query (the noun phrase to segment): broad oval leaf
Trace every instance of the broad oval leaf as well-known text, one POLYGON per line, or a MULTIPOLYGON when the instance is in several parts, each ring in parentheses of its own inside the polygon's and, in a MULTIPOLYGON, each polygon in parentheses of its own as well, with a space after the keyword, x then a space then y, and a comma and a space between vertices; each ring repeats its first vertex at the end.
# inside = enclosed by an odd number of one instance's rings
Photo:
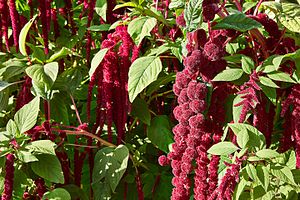
POLYGON ((271 166, 271 173, 277 178, 281 181, 292 184, 292 185, 296 185, 292 171, 288 167, 284 166, 271 166))
POLYGON ((236 146, 231 142, 226 142, 227 141, 223 142, 220 142, 212 146, 207 152, 214 155, 228 155, 233 153, 237 151, 239 148, 236 146))
POLYGON ((131 115, 136 117, 146 124, 149 125, 150 125, 151 117, 151 115, 149 111, 148 106, 146 101, 140 98, 136 98, 132 105, 131 111, 131 115))
POLYGON ((37 140, 32 142, 27 145, 26 146, 25 148, 29 150, 34 154, 47 154, 56 155, 55 152, 55 148, 56 144, 53 142, 49 140, 37 140))
POLYGON ((1 92, 10 86, 15 84, 17 83, 9 83, 5 81, 0 81, 0 92, 1 92))
POLYGON ((300 33, 300 5, 293 3, 282 3, 282 11, 278 16, 279 21, 288 29, 291 31, 295 32, 300 33))
POLYGON ((155 56, 151 56, 147 57, 143 57, 139 58, 133 62, 129 70, 128 90, 130 102, 133 102, 137 95, 150 84, 156 80, 158 76, 162 69, 162 64, 160 58, 155 56))
POLYGON ((134 41, 136 45, 139 45, 146 36, 151 36, 150 31, 151 33, 152 29, 156 26, 157 22, 157 20, 153 17, 144 16, 136 18, 135 19, 131 21, 128 25, 128 32, 134 41))
POLYGON ((161 116, 157 116, 152 120, 150 125, 147 130, 147 135, 148 137, 154 145, 156 145, 158 148, 166 153, 170 152, 169 151, 169 145, 173 143, 173 136, 171 126, 168 117, 165 115, 159 115, 161 116))
POLYGON ((17 112, 14 117, 15 122, 21 134, 31 129, 36 123, 39 112, 40 101, 40 97, 35 97, 32 101, 25 105, 19 110, 17 112))
POLYGON ((228 125, 236 135, 240 134, 238 133, 245 129, 248 132, 249 138, 247 145, 249 147, 256 147, 259 149, 261 149, 265 147, 265 138, 263 134, 258 130, 254 127, 248 124, 238 123, 233 123, 235 124, 230 123, 228 125))
POLYGON ((127 147, 123 145, 119 145, 119 146, 115 148, 111 147, 106 147, 98 151, 95 157, 94 163, 95 163, 93 171, 93 187, 97 199, 102 199, 109 198, 115 190, 127 168, 127 166, 129 155, 129 151, 127 147), (106 198, 100 198, 104 196, 106 198))
POLYGON ((20 53, 25 56, 27 56, 26 48, 25 43, 26 45, 26 38, 29 30, 37 16, 36 14, 33 18, 28 21, 22 29, 19 36, 19 45, 20 53))
POLYGON ((257 152, 256 153, 257 156, 261 158, 274 158, 280 156, 280 155, 277 151, 270 149, 263 149, 257 152))
POLYGON ((49 191, 45 193, 44 194, 42 198, 42 200, 71 200, 71 196, 67 190, 62 188, 57 188, 51 191, 49 191))
POLYGON ((243 70, 241 69, 225 69, 225 70, 221 72, 217 75, 216 76, 212 81, 232 81, 237 80, 242 77, 243 73, 243 70))
POLYGON ((98 53, 96 53, 91 62, 91 67, 89 71, 89 73, 90 79, 94 73, 99 65, 102 61, 106 54, 109 49, 107 48, 103 48, 105 49, 101 49, 98 53))
POLYGON ((184 12, 184 18, 186 23, 186 27, 187 31, 191 32, 195 30, 199 27, 200 27, 202 20, 202 4, 203 0, 190 0, 186 6, 184 12))
POLYGON ((64 178, 62 169, 61 164, 57 157, 53 155, 47 154, 39 154, 41 155, 36 155, 39 161, 31 163, 31 167, 34 173, 43 178, 51 182, 56 183, 64 183, 64 178))
POLYGON ((105 21, 106 21, 107 7, 107 0, 97 0, 96 3, 95 8, 95 12, 105 21))
POLYGON ((52 62, 59 59, 71 54, 72 54, 72 51, 69 49, 65 47, 64 47, 61 49, 57 52, 56 52, 52 55, 51 56, 47 61, 47 63, 52 62))
POLYGON ((252 59, 252 58, 243 55, 241 60, 242 66, 243 71, 248 74, 251 74, 252 70, 255 68, 255 64, 253 60, 252 59))
POLYGON ((38 160, 34 155, 27 151, 25 151, 19 150, 21 151, 16 151, 16 155, 17 159, 21 161, 22 162, 27 163, 39 161, 38 160))
POLYGON ((246 16, 245 14, 241 13, 236 13, 238 14, 233 14, 228 16, 223 19, 212 28, 217 29, 233 29, 238 31, 243 32, 257 28, 259 28, 263 26, 258 22, 246 16))
POLYGON ((277 83, 275 83, 270 79, 266 77, 262 76, 259 77, 260 83, 261 83, 266 86, 268 86, 274 88, 280 88, 275 84, 277 83))
POLYGON ((274 71, 276 72, 268 73, 267 76, 271 79, 277 81, 287 82, 292 83, 296 83, 290 76, 289 74, 279 71, 274 71))
POLYGON ((45 65, 44 66, 40 65, 37 64, 27 68, 26 71, 26 72, 28 75, 32 80, 33 86, 37 93, 43 97, 43 98, 47 98, 47 94, 51 89, 57 77, 58 73, 59 67, 57 62, 51 62, 53 63, 48 63, 45 65))

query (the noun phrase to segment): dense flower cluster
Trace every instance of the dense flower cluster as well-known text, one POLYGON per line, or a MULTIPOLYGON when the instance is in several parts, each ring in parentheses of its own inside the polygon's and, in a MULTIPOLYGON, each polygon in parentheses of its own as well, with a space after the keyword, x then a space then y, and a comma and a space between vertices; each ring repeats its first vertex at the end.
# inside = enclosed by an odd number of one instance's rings
MULTIPOLYGON (((192 63, 187 65, 186 69, 178 73, 174 87, 174 91, 177 95, 179 104, 174 110, 174 116, 180 123, 173 128, 175 143, 173 146, 173 151, 168 155, 168 159, 170 159, 173 170, 174 177, 172 182, 175 187, 172 195, 172 199, 188 199, 191 185, 191 181, 188 176, 193 171, 192 161, 199 155, 196 149, 200 143, 201 138, 204 134, 203 130, 205 122, 205 116, 202 114, 206 108, 204 99, 207 97, 207 88, 205 84, 195 80, 195 74, 199 69, 199 65, 195 65, 192 63), (195 72, 191 73, 192 67, 195 72)), ((169 161, 163 156, 159 158, 162 165, 168 164, 169 161)), ((191 56, 195 56, 200 52, 191 53, 191 56)), ((198 163, 198 167, 202 164, 198 163)))
POLYGON ((127 87, 128 73, 130 65, 131 65, 130 56, 131 49, 133 49, 134 45, 127 31, 127 26, 118 26, 113 34, 109 34, 107 39, 102 42, 102 49, 107 48, 109 49, 103 60, 98 67, 92 77, 89 85, 87 110, 89 118, 90 114, 90 105, 92 94, 92 89, 96 84, 98 93, 97 98, 97 110, 96 121, 94 128, 95 131, 99 125, 100 127, 99 135, 101 133, 105 120, 108 127, 108 131, 109 141, 112 141, 112 131, 111 129, 113 121, 116 124, 118 136, 118 144, 124 136, 126 117, 129 107, 127 87), (119 48, 115 48, 120 44, 119 48))
POLYGON ((210 200, 219 199, 231 200, 235 187, 239 181, 239 172, 241 167, 242 161, 242 159, 237 159, 236 163, 232 164, 226 163, 228 168, 227 169, 225 174, 221 180, 218 187, 211 195, 208 199, 210 200))
POLYGON ((219 12, 219 8, 218 6, 219 0, 204 0, 202 4, 203 8, 203 17, 205 22, 210 21, 214 19, 216 14, 219 12))
POLYGON ((2 194, 2 200, 11 200, 12 198, 13 191, 14 175, 14 159, 15 159, 14 155, 10 153, 6 156, 5 169, 5 173, 4 190, 2 194))
POLYGON ((283 102, 281 116, 287 115, 285 123, 286 128, 287 127, 291 127, 286 129, 285 134, 283 140, 283 146, 288 146, 292 145, 286 142, 292 142, 293 145, 295 149, 296 155, 296 165, 299 170, 300 166, 300 124, 299 120, 300 114, 300 85, 298 84, 294 86, 293 87, 290 94, 288 95, 287 99, 283 102), (289 110, 290 106, 292 107, 292 111, 289 110), (287 131, 291 131, 288 134, 287 131))
POLYGON ((243 123, 245 121, 248 111, 253 110, 256 108, 257 103, 259 103, 259 100, 257 96, 256 92, 261 90, 261 88, 257 85, 258 77, 254 70, 254 73, 250 76, 250 80, 247 82, 242 86, 241 87, 241 91, 237 93, 242 95, 241 97, 243 100, 235 105, 233 106, 243 106, 242 109, 240 116, 239 123, 243 123))

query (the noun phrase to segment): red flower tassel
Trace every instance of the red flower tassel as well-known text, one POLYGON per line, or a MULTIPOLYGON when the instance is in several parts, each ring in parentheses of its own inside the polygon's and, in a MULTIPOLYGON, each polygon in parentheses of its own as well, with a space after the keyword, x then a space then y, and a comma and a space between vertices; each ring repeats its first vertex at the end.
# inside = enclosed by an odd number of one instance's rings
POLYGON ((49 46, 48 48, 49 43, 48 38, 48 23, 46 1, 44 0, 38 0, 39 4, 38 8, 40 13, 42 28, 42 35, 44 43, 44 51, 47 56, 49 52, 49 46))
POLYGON ((8 32, 8 28, 9 20, 8 22, 9 18, 8 17, 9 15, 7 11, 9 10, 7 3, 7 1, 5 0, 0 0, 0 13, 2 14, 1 19, 2 25, 3 35, 5 39, 6 48, 9 53, 10 49, 9 44, 8 32))
POLYGON ((12 154, 8 154, 6 157, 5 169, 5 173, 4 190, 2 196, 2 200, 12 200, 13 189, 14 177, 14 155, 12 154))
POLYGON ((19 15, 16 9, 15 0, 9 0, 9 11, 12 25, 13 33, 14 44, 16 48, 17 53, 18 51, 18 41, 20 28, 19 25, 20 25, 19 22, 19 15))

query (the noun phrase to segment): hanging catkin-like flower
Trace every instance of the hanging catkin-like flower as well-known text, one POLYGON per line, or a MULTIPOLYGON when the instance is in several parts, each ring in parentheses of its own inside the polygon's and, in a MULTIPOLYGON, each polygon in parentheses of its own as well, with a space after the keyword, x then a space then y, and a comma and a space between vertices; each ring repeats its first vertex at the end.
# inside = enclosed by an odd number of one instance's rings
MULTIPOLYGON (((96 0, 90 0, 89 4, 88 5, 88 17, 87 28, 89 28, 91 24, 93 17, 95 4, 96 2, 96 0)), ((90 30, 87 31, 87 35, 86 38, 87 36, 86 51, 86 59, 89 66, 90 60, 90 54, 92 41, 91 32, 90 30)))
POLYGON ((46 55, 49 53, 49 49, 48 32, 48 23, 50 23, 50 19, 48 22, 47 13, 47 5, 45 0, 38 0, 39 4, 38 8, 39 10, 40 15, 39 15, 41 19, 42 29, 42 35, 44 43, 44 51, 46 55))
POLYGON ((14 155, 10 153, 6 156, 5 171, 4 192, 3 190, 2 196, 2 200, 11 200, 12 198, 13 191, 14 175, 14 159, 15 159, 14 155))
POLYGON ((242 90, 237 94, 242 94, 241 98, 243 99, 241 102, 233 106, 242 106, 242 110, 240 116, 239 123, 243 123, 245 121, 247 113, 251 110, 254 110, 256 107, 257 103, 259 103, 259 100, 257 96, 256 92, 261 90, 261 89, 257 84, 256 82, 259 80, 257 75, 255 71, 254 71, 252 75, 251 73, 250 80, 244 84, 241 88, 242 90))
POLYGON ((41 178, 39 178, 35 180, 36 190, 36 192, 39 198, 42 198, 45 192, 47 191, 45 185, 45 181, 41 178))
POLYGON ((0 0, 0 8, 2 27, 1 27, 3 31, 3 35, 5 40, 6 49, 9 53, 10 49, 9 44, 8 31, 9 17, 8 19, 9 15, 8 13, 9 7, 8 9, 7 1, 5 0, 0 0))
POLYGON ((99 126, 98 134, 101 134, 104 123, 106 122, 109 141, 112 141, 112 127, 113 121, 116 126, 118 138, 117 139, 117 143, 121 143, 121 140, 124 139, 125 131, 125 126, 127 119, 127 114, 129 109, 128 92, 127 85, 129 68, 131 64, 130 57, 133 46, 133 42, 128 33, 126 26, 118 26, 115 32, 108 35, 106 39, 102 43, 101 49, 107 48, 109 49, 104 58, 94 73, 89 83, 87 105, 87 115, 90 120, 90 104, 92 97, 92 91, 95 85, 97 88, 97 96, 96 119, 93 130, 95 132, 99 126))
POLYGON ((14 44, 16 48, 17 53, 18 51, 18 41, 20 28, 19 25, 20 27, 19 20, 19 15, 16 9, 15 0, 9 0, 9 10, 12 26, 13 32, 14 44))
MULTIPOLYGON (((300 85, 298 84, 294 86, 293 87, 291 92, 288 96, 287 99, 283 102, 281 115, 283 116, 287 112, 289 112, 289 107, 292 107, 290 122, 292 134, 291 137, 292 142, 293 140, 296 156, 296 165, 297 169, 300 169, 300 123, 299 119, 300 115, 300 85)), ((287 135, 283 137, 289 137, 289 135, 287 135)))
POLYGON ((32 100, 33 96, 31 93, 31 89, 32 83, 31 78, 27 76, 25 79, 25 81, 22 86, 20 91, 16 100, 16 110, 18 110, 24 106, 24 105, 28 103, 32 100))
MULTIPOLYGON (((0 20, 0 37, 1 38, 0 41, 0 52, 3 52, 3 48, 2 46, 3 44, 2 43, 3 39, 2 41, 3 36, 2 25, 2 20, 0 20)), ((1 12, 0 14, 0 19, 2 18, 1 12)), ((0 12, 2 10, 0 7, 0 12)))
MULTIPOLYGON (((65 8, 66 12, 68 15, 68 23, 70 24, 72 33, 74 36, 76 33, 76 27, 75 25, 73 13, 72 2, 71 0, 64 0, 65 4, 65 8)), ((91 0, 91 3, 93 3, 93 0, 91 0)))

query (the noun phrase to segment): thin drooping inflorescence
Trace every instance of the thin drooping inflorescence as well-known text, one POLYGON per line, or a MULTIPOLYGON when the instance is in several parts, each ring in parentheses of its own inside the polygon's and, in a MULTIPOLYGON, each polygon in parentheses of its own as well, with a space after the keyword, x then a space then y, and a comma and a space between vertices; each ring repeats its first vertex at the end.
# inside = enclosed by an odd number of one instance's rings
POLYGON ((130 58, 131 54, 131 50, 133 47, 133 42, 128 33, 126 26, 118 26, 115 32, 108 35, 108 38, 102 42, 102 49, 107 48, 109 49, 104 58, 91 78, 88 91, 87 110, 88 117, 90 120, 90 103, 92 99, 92 90, 95 85, 97 85, 97 107, 96 122, 94 125, 94 132, 99 127, 98 133, 101 134, 104 123, 106 122, 109 141, 112 141, 112 128, 113 122, 116 126, 118 138, 118 143, 120 143, 124 136, 126 120, 129 107, 127 85, 129 68, 131 64, 130 58))
POLYGON ((13 191, 14 177, 14 164, 15 156, 11 153, 6 155, 5 170, 5 171, 4 190, 2 194, 2 200, 11 200, 12 198, 13 191))
POLYGON ((16 9, 16 7, 15 0, 9 0, 8 6, 9 4, 9 10, 10 16, 13 32, 14 45, 16 48, 17 53, 18 51, 18 41, 20 29, 19 15, 16 9))
POLYGON ((38 0, 39 6, 38 5, 39 15, 41 19, 42 29, 42 36, 44 44, 44 51, 46 55, 49 53, 49 49, 48 32, 48 23, 50 23, 50 20, 48 20, 47 15, 47 5, 45 0, 38 0))

